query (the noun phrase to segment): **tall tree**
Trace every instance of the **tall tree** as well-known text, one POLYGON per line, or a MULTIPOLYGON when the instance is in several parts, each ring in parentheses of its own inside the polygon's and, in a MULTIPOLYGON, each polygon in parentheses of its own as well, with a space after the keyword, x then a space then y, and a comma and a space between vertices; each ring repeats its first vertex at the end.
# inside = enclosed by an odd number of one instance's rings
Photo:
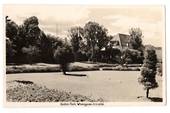
POLYGON ((18 31, 19 27, 18 26, 15 22, 8 18, 10 17, 6 16, 6 63, 13 63, 15 60, 15 56, 17 52, 16 50, 17 44, 15 42, 17 39, 18 31))
POLYGON ((18 26, 15 22, 8 18, 10 17, 6 16, 6 37, 8 37, 11 41, 15 40, 16 37, 18 32, 18 26))
POLYGON ((155 77, 156 75, 156 71, 157 67, 156 69, 157 60, 157 56, 155 51, 154 48, 150 47, 147 47, 145 50, 145 57, 143 66, 141 71, 141 75, 138 79, 139 83, 143 84, 144 86, 145 91, 146 89, 146 98, 150 97, 149 96, 149 90, 155 88, 159 87, 158 86, 158 82, 157 84, 155 77))
POLYGON ((23 48, 30 48, 30 44, 32 46, 37 46, 35 47, 39 49, 37 50, 41 50, 39 48, 41 44, 40 43, 40 33, 41 31, 39 27, 38 26, 38 18, 34 16, 33 16, 29 18, 25 19, 22 25, 18 26, 18 30, 17 35, 15 38, 16 39, 12 41, 12 44, 16 46, 14 48, 16 51, 15 57, 16 62, 21 63, 28 63, 24 61, 29 61, 29 59, 27 60, 23 60, 25 56, 25 58, 27 58, 25 53, 23 53, 23 48))
POLYGON ((130 45, 132 49, 138 50, 142 51, 144 47, 142 43, 142 37, 143 39, 142 30, 139 28, 132 28, 129 30, 130 38, 130 45))
POLYGON ((40 38, 41 30, 38 25, 39 24, 38 22, 38 18, 34 16, 30 17, 26 19, 25 19, 23 24, 19 26, 19 31, 17 39, 17 42, 16 42, 19 46, 20 44, 19 49, 23 47, 24 46, 28 47, 29 45, 38 46, 40 45, 40 38))
POLYGON ((28 18, 24 21, 23 28, 25 32, 25 35, 26 41, 28 44, 29 45, 36 45, 40 44, 40 39, 39 41, 40 36, 39 38, 41 30, 40 29, 38 25, 39 25, 38 18, 34 16, 28 18))
POLYGON ((108 41, 107 34, 108 30, 101 25, 97 24, 99 23, 89 21, 89 22, 85 24, 84 29, 84 37, 86 38, 87 42, 87 47, 89 47, 90 55, 91 53, 90 58, 90 60, 94 61, 96 56, 97 52, 103 48, 105 45, 106 47, 106 45, 108 41))
POLYGON ((83 38, 83 28, 79 27, 72 27, 69 31, 69 35, 71 38, 70 42, 71 40, 71 45, 73 49, 74 57, 75 55, 75 60, 78 60, 78 55, 81 50, 81 48, 83 41, 82 42, 83 38))

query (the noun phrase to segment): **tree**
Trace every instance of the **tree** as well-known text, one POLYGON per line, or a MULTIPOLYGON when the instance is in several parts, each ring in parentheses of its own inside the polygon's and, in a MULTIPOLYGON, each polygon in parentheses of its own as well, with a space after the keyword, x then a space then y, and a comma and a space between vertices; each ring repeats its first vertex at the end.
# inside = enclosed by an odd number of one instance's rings
POLYGON ((74 61, 74 56, 72 51, 71 46, 68 45, 68 44, 64 44, 66 45, 60 46, 54 51, 54 57, 57 62, 59 62, 59 63, 64 75, 66 75, 66 70, 67 72, 69 63, 74 61))
POLYGON ((6 16, 6 63, 13 63, 15 60, 15 56, 17 52, 16 47, 17 46, 15 42, 17 40, 18 30, 18 26, 15 22, 8 18, 8 16, 6 16))
POLYGON ((112 45, 109 44, 107 47, 103 48, 100 52, 100 56, 99 59, 100 57, 99 61, 101 62, 110 63, 120 63, 120 59, 121 51, 119 48, 113 48, 112 45))
POLYGON ((23 47, 22 50, 23 53, 26 54, 27 59, 25 59, 29 62, 28 63, 32 64, 36 59, 37 58, 41 57, 40 56, 40 51, 38 47, 29 45, 28 49, 27 47, 23 47))
POLYGON ((6 63, 10 63, 13 62, 14 59, 13 58, 16 52, 13 48, 12 40, 11 42, 9 38, 6 38, 6 63))
POLYGON ((132 58, 132 51, 131 53, 130 49, 126 49, 122 51, 121 56, 120 63, 123 67, 124 64, 132 63, 133 62, 131 56, 132 58))
POLYGON ((53 35, 47 34, 48 35, 43 34, 45 35, 41 37, 41 53, 42 61, 45 62, 50 63, 54 63, 55 60, 53 56, 55 51, 59 46, 63 46, 63 42, 60 38, 53 35))
POLYGON ((84 36, 87 41, 87 44, 88 50, 90 53, 90 57, 89 59, 93 61, 95 60, 97 52, 103 48, 105 46, 106 46, 109 40, 107 37, 107 34, 108 30, 101 25, 97 24, 99 23, 89 21, 89 22, 85 24, 84 29, 84 36))
POLYGON ((83 28, 79 27, 72 27, 69 31, 69 35, 71 38, 70 42, 71 40, 71 45, 73 49, 74 57, 75 55, 75 60, 79 60, 78 59, 79 56, 78 56, 81 50, 81 46, 83 42, 82 39, 83 41, 83 28))
POLYGON ((24 21, 23 26, 21 26, 23 30, 25 36, 23 37, 25 37, 25 41, 26 41, 28 45, 26 46, 31 45, 35 45, 40 44, 40 39, 39 41, 40 37, 39 38, 41 31, 38 25, 39 25, 38 18, 34 16, 33 16, 31 17, 30 17, 25 20, 24 21))
POLYGON ((30 45, 39 47, 37 46, 40 46, 40 40, 41 30, 38 25, 39 24, 38 22, 38 18, 34 16, 33 16, 31 17, 30 17, 24 20, 23 24, 19 26, 19 27, 18 31, 19 29, 17 40, 16 42, 19 47, 18 49, 21 49, 23 46, 28 47, 30 45))
POLYGON ((11 41, 15 40, 16 37, 18 32, 18 25, 13 21, 8 18, 8 16, 6 16, 6 37, 8 37, 11 41))
POLYGON ((134 49, 130 49, 128 48, 124 50, 123 49, 121 56, 123 65, 124 64, 142 64, 143 62, 143 58, 144 60, 143 55, 144 54, 140 51, 134 49))
POLYGON ((155 77, 156 75, 156 71, 157 67, 156 69, 157 60, 157 56, 155 50, 151 47, 149 47, 145 49, 145 57, 143 66, 141 71, 141 75, 138 79, 139 83, 143 84, 144 86, 145 91, 146 89, 146 98, 150 97, 149 96, 149 90, 155 88, 159 87, 158 86, 158 82, 157 84, 155 77))
POLYGON ((129 30, 130 38, 130 43, 131 49, 140 50, 138 51, 143 51, 144 45, 143 47, 142 41, 143 35, 142 34, 142 30, 139 28, 132 28, 129 30))
MULTIPOLYGON (((39 24, 38 19, 37 17, 33 16, 31 17, 30 17, 24 20, 23 24, 19 26, 18 30, 18 34, 15 41, 13 43, 16 45, 18 45, 14 48, 18 51, 17 52, 16 56, 17 62, 21 63, 25 63, 25 60, 22 60, 22 59, 30 57, 30 55, 25 53, 22 53, 26 51, 23 51, 23 48, 29 48, 31 49, 32 47, 36 47, 36 48, 39 52, 36 53, 40 54, 41 52, 40 53, 41 49, 40 50, 41 43, 41 30, 38 25, 39 24), (29 56, 26 56, 27 55, 29 56)), ((40 58, 38 59, 36 59, 40 61, 42 59, 40 58)), ((33 61, 35 61, 34 59, 33 61)))

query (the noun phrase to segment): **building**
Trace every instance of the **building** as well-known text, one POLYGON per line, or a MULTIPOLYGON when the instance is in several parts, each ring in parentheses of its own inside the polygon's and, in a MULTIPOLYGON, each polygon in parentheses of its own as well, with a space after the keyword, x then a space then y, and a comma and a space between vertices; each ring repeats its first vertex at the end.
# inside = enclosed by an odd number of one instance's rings
POLYGON ((113 37, 110 41, 110 45, 111 43, 112 47, 116 47, 123 50, 124 49, 128 48, 129 46, 129 44, 130 36, 125 34, 117 33, 119 34, 113 36, 113 37))
MULTIPOLYGON (((130 42, 129 44, 130 38, 130 36, 126 34, 123 34, 119 33, 115 35, 114 35, 112 39, 109 41, 108 46, 111 46, 113 48, 117 48, 121 50, 123 50, 127 48, 130 48, 130 42)), ((102 48, 101 52, 102 51, 105 51, 106 49, 107 48, 102 48)))
POLYGON ((131 47, 129 47, 130 45, 129 40, 130 42, 130 36, 125 34, 117 33, 119 34, 114 35, 113 37, 109 42, 107 46, 101 49, 100 53, 100 57, 101 61, 109 63, 118 63, 120 62, 119 58, 120 60, 121 51, 125 50, 126 49, 131 47))

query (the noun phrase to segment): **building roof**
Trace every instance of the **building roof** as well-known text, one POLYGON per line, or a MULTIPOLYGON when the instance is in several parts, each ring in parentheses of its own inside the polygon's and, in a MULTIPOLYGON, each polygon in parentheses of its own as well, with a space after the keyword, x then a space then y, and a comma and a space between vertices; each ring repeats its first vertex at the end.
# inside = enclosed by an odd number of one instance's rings
POLYGON ((126 34, 117 33, 119 34, 116 35, 115 34, 111 40, 112 41, 116 41, 116 40, 120 42, 120 45, 122 49, 127 47, 129 43, 130 36, 126 34))

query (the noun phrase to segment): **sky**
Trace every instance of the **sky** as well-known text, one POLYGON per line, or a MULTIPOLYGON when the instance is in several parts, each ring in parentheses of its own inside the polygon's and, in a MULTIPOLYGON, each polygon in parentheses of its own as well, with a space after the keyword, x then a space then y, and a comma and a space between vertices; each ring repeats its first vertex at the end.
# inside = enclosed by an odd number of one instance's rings
POLYGON ((129 34, 129 29, 133 27, 135 28, 137 27, 141 29, 143 33, 143 42, 146 46, 146 44, 151 44, 155 46, 162 46, 163 43, 164 45, 165 35, 165 24, 164 7, 162 6, 154 5, 156 6, 146 5, 126 5, 122 6, 106 5, 5 5, 4 8, 4 16, 8 15, 10 19, 14 21, 19 25, 21 25, 25 19, 29 17, 34 16, 38 17, 39 21, 39 26, 47 35, 48 33, 62 37, 66 37, 68 35, 68 31, 71 27, 78 26, 84 27, 85 24, 89 21, 93 21, 97 22, 101 25, 108 29, 108 34, 110 35, 114 35, 118 33, 122 33, 129 34))

